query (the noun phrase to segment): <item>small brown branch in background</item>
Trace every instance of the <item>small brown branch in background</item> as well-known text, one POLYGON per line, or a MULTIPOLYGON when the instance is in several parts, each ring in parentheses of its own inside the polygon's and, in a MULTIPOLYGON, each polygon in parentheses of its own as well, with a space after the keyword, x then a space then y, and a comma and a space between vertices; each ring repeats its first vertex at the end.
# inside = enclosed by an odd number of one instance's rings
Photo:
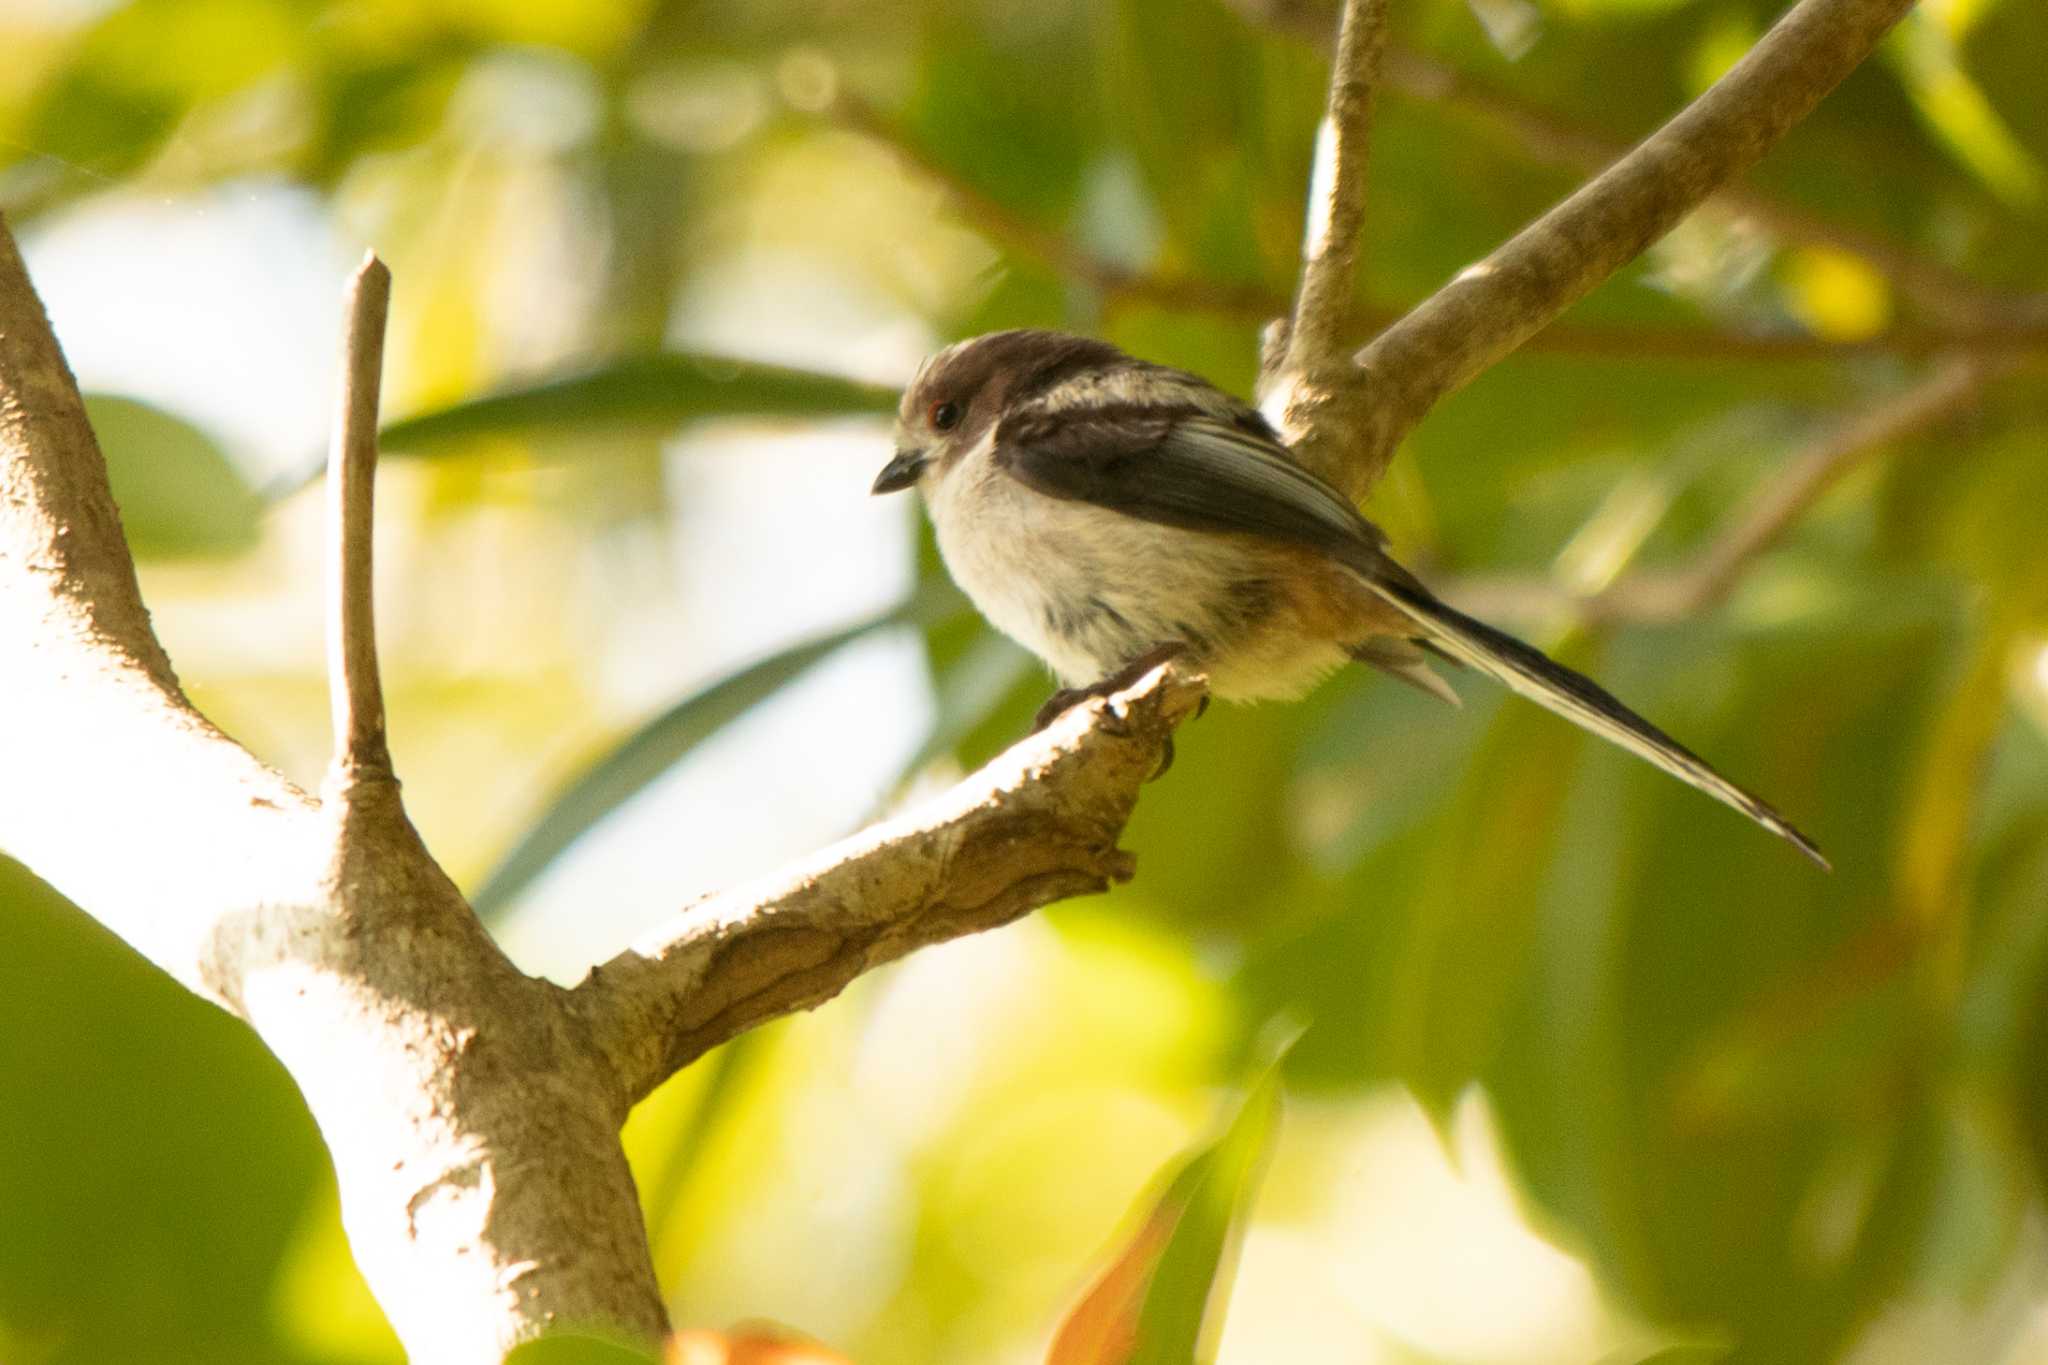
POLYGON ((1972 358, 1951 358, 1918 383, 1846 418, 1815 437, 1779 467, 1690 563, 1675 570, 1635 572, 1590 596, 1572 594, 1550 580, 1522 578, 1475 580, 1446 591, 1468 609, 1512 619, 1568 612, 1593 623, 1660 623, 1688 619, 1723 602, 1749 568, 1850 471, 1904 439, 1970 407, 2005 366, 1972 358))
POLYGON ((1359 356, 1373 400, 1363 408, 1371 420, 1346 486, 1361 497, 1376 483, 1399 443, 1435 404, 1505 356, 1666 233, 1687 213, 1753 164, 1863 60, 1911 4, 1909 0, 1800 0, 1727 74, 1620 161, 1380 334, 1359 356))
POLYGON ((374 491, 381 378, 390 293, 390 272, 372 252, 351 279, 346 295, 343 368, 328 464, 327 501, 329 542, 327 652, 334 744, 331 780, 344 787, 358 775, 392 776, 375 633, 373 589, 374 491))
POLYGON ((699 1055, 762 1022, 830 999, 862 973, 921 947, 1006 924, 1052 901, 1100 891, 1131 876, 1132 860, 1116 843, 1143 786, 1157 771, 1174 728, 1194 713, 1206 692, 1203 680, 1165 665, 1119 693, 1076 707, 922 808, 862 832, 761 883, 731 889, 698 902, 641 944, 591 972, 571 993, 598 1050, 612 1062, 622 1092, 633 1102, 699 1055))
POLYGON ((1259 383, 1260 404, 1302 464, 1336 483, 1362 458, 1353 447, 1367 395, 1346 351, 1345 338, 1352 323, 1358 241, 1364 218, 1374 84, 1386 36, 1386 0, 1345 0, 1340 18, 1325 115, 1318 129, 1314 174, 1309 191, 1300 289, 1280 335, 1268 334, 1259 383))

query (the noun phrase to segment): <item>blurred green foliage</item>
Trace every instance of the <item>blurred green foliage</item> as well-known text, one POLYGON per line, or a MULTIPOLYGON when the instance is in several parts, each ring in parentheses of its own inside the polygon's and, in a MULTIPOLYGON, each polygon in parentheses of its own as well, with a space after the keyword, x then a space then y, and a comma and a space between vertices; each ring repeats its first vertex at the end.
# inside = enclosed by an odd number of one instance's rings
MULTIPOLYGON (((2039 338, 1975 406, 1865 461, 1694 620, 1592 629, 1541 616, 1516 622, 1797 818, 1836 860, 1831 878, 1678 784, 1473 681, 1461 715, 1359 673, 1293 706, 1214 711, 1183 733, 1173 774, 1149 790, 1126 840, 1142 861, 1132 886, 860 985, 819 1015, 761 1031, 676 1079, 628 1127, 661 1271, 686 1322, 769 1316, 821 1333, 861 1362, 1033 1359, 1147 1180, 1184 1150, 1273 1017, 1304 1018, 1261 1226, 1306 1228, 1341 1250, 1349 1115, 1398 1084, 1450 1135, 1482 1093, 1514 1191, 1496 1202, 1588 1271, 1606 1326, 1492 1355, 1414 1330, 1336 1250, 1322 1260, 1355 1327, 1329 1360, 1564 1360, 1596 1341, 1617 1361, 2020 1360, 2048 1271, 2048 552, 2048 408, 2039 338)), ((100 200, 288 183, 384 250, 402 283, 393 439, 446 519, 518 503, 570 539, 603 537, 684 497, 662 438, 698 420, 827 421, 888 411, 886 384, 714 356, 675 335, 677 309, 755 250, 835 276, 942 340, 997 325, 1068 325, 1247 389, 1263 316, 1289 293, 1324 69, 1314 44, 1329 7, 1283 0, 818 4, 657 0, 119 0, 0 14, 0 208, 32 230, 100 200), (543 283, 575 299, 538 360, 499 336, 543 283), (535 220, 574 224, 565 278, 533 277, 535 220)), ((1824 229, 1795 237, 1710 211, 1430 417, 1373 503, 1403 553, 1434 574, 1564 579, 1584 567, 1563 548, 1606 536, 1605 574, 1687 563, 1804 442, 1915 381, 1930 361, 1883 338, 2047 291, 2048 8, 2023 0, 1932 2, 1760 167, 1753 186, 1824 229), (1949 283, 1904 279, 1887 250, 1949 283), (1819 343, 1788 360, 1757 339, 1819 343)), ((16 867, 0 862, 0 1354, 19 1362, 393 1359, 395 1349, 347 1264, 315 1135, 280 1072, 238 1025, 162 981, 16 867)), ((1681 105, 1776 17, 1766 0, 1396 1, 1395 42, 1468 78, 1442 98, 1397 83, 1380 100, 1361 301, 1399 308, 1484 252, 1576 183, 1563 133, 1625 143, 1681 105)), ((632 794, 852 640, 913 634, 935 686, 926 736, 902 781, 989 757, 1028 724, 1044 679, 947 600, 927 539, 905 604, 682 690, 672 705, 557 740, 563 713, 595 705, 597 664, 507 685, 461 677, 413 697, 445 768, 512 791, 525 834, 445 816, 466 868, 513 850, 482 896, 503 901, 632 794), (459 730, 481 707, 549 752, 536 769, 459 730)), ((149 588, 204 605, 263 535, 262 508, 234 461, 184 416, 107 395, 91 408, 149 588), (157 560, 200 556, 217 576, 175 579, 157 560)), ((231 729, 263 748, 270 711, 314 682, 194 678, 231 729)), ((1523 1313, 1474 1270, 1468 1317, 1523 1313)), ((1225 1334, 1224 1361, 1274 1358, 1225 1334)), ((592 929, 585 961, 620 946, 592 929)))

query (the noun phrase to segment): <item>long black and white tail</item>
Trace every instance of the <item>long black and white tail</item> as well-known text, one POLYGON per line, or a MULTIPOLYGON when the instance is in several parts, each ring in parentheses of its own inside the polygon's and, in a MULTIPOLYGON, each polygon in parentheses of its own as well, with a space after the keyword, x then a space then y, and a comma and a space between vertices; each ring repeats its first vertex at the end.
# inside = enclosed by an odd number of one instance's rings
POLYGON ((1423 627, 1428 638, 1446 654, 1588 730, 1636 754, 1670 774, 1738 810, 1791 843, 1825 870, 1831 865, 1810 840, 1764 801, 1723 777, 1709 765, 1585 676, 1561 665, 1520 640, 1453 609, 1412 581, 1391 580, 1381 572, 1361 571, 1361 578, 1379 595, 1423 627))

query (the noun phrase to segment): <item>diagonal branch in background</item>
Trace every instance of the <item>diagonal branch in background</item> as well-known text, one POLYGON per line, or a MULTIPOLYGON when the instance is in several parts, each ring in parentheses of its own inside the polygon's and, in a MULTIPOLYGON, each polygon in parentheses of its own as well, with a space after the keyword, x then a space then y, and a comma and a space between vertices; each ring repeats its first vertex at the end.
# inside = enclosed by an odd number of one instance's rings
POLYGON ((824 1002, 864 972, 924 946, 1005 924, 1049 902, 1099 891, 1129 878, 1134 864, 1116 842, 1143 785, 1156 771, 1172 731, 1199 708, 1206 692, 1201 678, 1157 668, 1123 691, 1067 712, 1044 731, 1026 738, 936 800, 861 833, 759 883, 732 889, 698 902, 633 949, 594 969, 571 995, 629 1099, 638 1099, 702 1053, 769 1019, 824 1002))
POLYGON ((1593 595, 1575 595, 1550 580, 1522 578, 1474 579, 1446 590, 1467 609, 1512 619, 1531 619, 1566 611, 1593 623, 1636 622, 1660 623, 1688 619, 1723 602, 1749 568, 1851 470, 1893 448, 1895 444, 1977 404, 1986 385, 2009 367, 1975 358, 1959 357, 1948 360, 1918 382, 1830 426, 1789 457, 1758 489, 1690 563, 1677 569, 1633 572, 1593 595))
POLYGON ((1801 0, 1719 81, 1620 161, 1380 334, 1357 357, 1370 396, 1357 459, 1343 469, 1347 490, 1361 499, 1377 481, 1401 440, 1438 401, 1502 358, 1662 236, 1687 213, 1757 160, 1863 60, 1910 6, 1911 0, 1801 0))

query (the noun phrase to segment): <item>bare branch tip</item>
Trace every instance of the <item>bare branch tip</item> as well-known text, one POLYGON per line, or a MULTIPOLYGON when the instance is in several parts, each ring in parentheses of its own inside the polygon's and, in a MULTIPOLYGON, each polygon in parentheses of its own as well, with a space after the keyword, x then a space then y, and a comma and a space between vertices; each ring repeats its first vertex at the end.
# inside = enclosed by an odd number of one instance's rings
POLYGON ((343 323, 344 353, 328 467, 329 603, 327 629, 329 683, 335 747, 333 774, 338 780, 356 774, 390 773, 373 613, 373 503, 381 381, 391 277, 386 265, 370 250, 348 282, 343 323))

